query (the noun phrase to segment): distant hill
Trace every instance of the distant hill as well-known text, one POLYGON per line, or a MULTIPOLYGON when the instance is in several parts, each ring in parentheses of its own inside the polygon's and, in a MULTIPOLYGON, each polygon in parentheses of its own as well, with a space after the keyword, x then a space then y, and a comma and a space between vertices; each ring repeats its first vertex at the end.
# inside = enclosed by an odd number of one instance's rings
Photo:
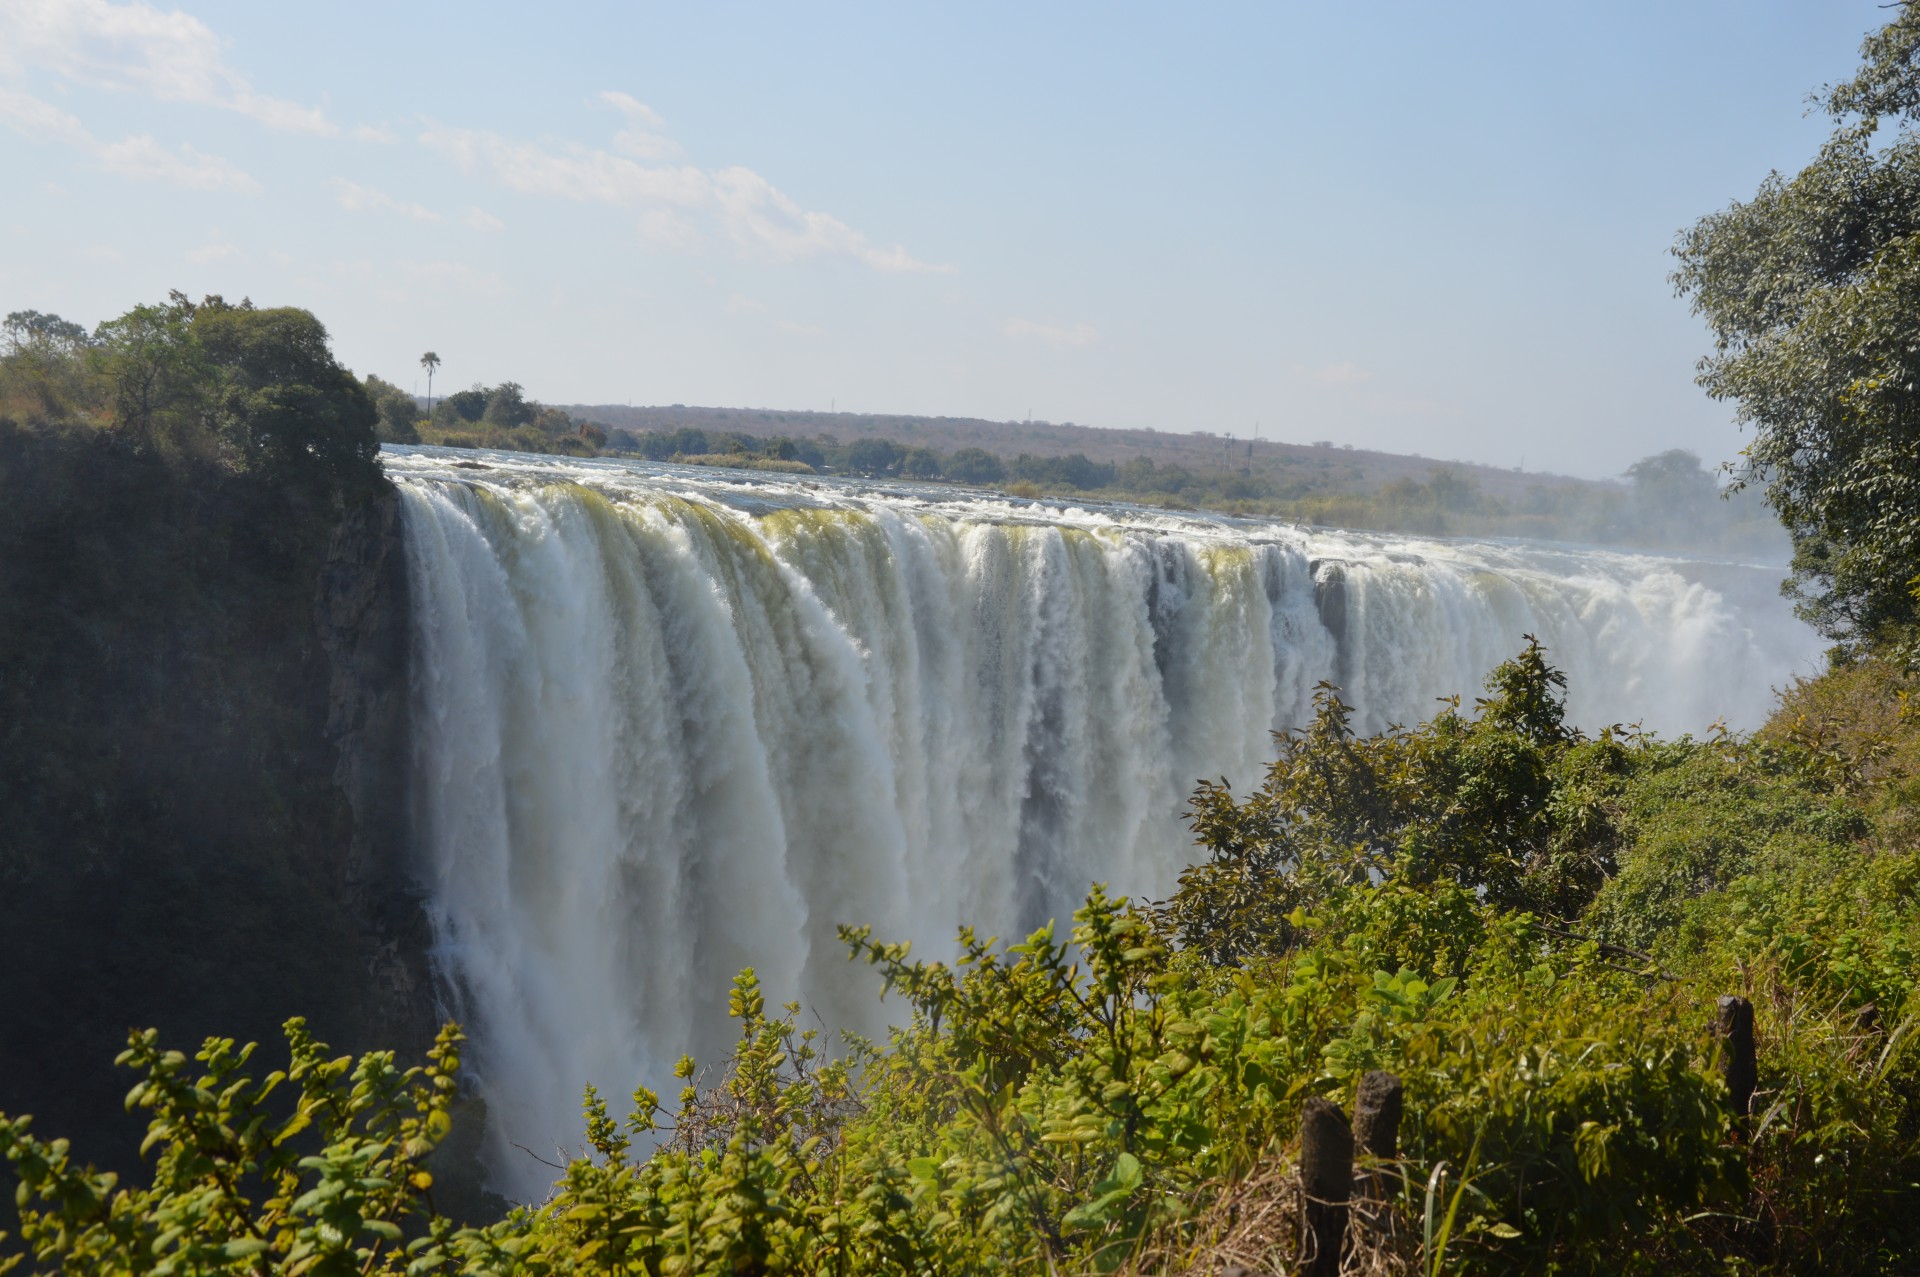
POLYGON ((1174 433, 1143 429, 1115 429, 1042 421, 996 421, 973 418, 683 406, 574 405, 557 405, 572 416, 640 433, 686 429, 829 438, 842 444, 859 438, 882 438, 906 447, 929 447, 945 453, 972 446, 1007 458, 1022 453, 1059 458, 1078 453, 1096 462, 1121 464, 1138 458, 1204 473, 1247 473, 1267 479, 1309 478, 1314 489, 1365 494, 1403 479, 1423 483, 1443 469, 1477 482, 1481 492, 1504 501, 1520 501, 1541 484, 1621 491, 1623 484, 1320 443, 1289 443, 1266 439, 1256 441, 1207 432, 1174 433))

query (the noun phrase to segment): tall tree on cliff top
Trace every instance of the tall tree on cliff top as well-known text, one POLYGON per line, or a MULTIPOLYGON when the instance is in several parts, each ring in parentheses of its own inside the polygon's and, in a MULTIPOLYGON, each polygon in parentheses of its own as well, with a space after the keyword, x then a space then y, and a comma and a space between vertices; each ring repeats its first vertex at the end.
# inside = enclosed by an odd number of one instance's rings
POLYGON ((1735 402, 1741 422, 1753 428, 1742 479, 1767 483, 1767 497, 1794 538, 1792 593, 1803 616, 1851 651, 1910 627, 1920 615, 1920 276, 1920 12, 1906 4, 1892 22, 1867 38, 1856 77, 1824 91, 1822 104, 1835 126, 1814 161, 1792 178, 1770 175, 1753 198, 1704 218, 1678 238, 1674 283, 1714 331, 1715 351, 1701 361, 1699 382, 1713 397, 1735 402))

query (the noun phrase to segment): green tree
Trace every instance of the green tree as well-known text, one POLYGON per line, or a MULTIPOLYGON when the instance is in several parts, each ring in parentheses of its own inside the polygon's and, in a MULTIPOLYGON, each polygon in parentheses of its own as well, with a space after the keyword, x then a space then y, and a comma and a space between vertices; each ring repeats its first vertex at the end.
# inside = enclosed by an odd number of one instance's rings
POLYGON ((1812 163, 1792 178, 1769 176, 1752 199, 1704 218, 1679 236, 1674 284, 1711 326, 1715 350, 1701 362, 1699 382, 1715 398, 1734 402, 1740 421, 1754 430, 1742 480, 1767 482, 1768 500, 1786 524, 1794 543, 1792 591, 1805 618, 1852 649, 1915 621, 1920 572, 1920 131, 1920 14, 1905 6, 1891 23, 1865 40, 1860 72, 1823 97, 1834 130, 1812 163))
POLYGON ((84 327, 55 314, 24 310, 9 313, 0 324, 0 332, 4 332, 8 353, 48 349, 64 351, 83 349, 91 344, 91 339, 84 327))
POLYGON ((521 385, 510 381, 501 383, 488 393, 481 418, 486 424, 510 429, 529 424, 535 419, 535 407, 526 400, 521 385))
POLYGON ((379 413, 379 421, 376 429, 378 437, 383 443, 416 444, 420 441, 416 423, 420 415, 418 407, 411 394, 377 376, 369 375, 365 383, 368 394, 373 398, 379 413))
POLYGON ((1704 468, 1698 454, 1686 449, 1673 449, 1638 460, 1624 472, 1635 491, 1636 498, 1650 504, 1673 501, 1694 503, 1717 495, 1717 487, 1710 472, 1704 468))
POLYGON ((196 307, 183 296, 175 292, 167 305, 142 304, 99 326, 101 361, 110 387, 112 415, 119 428, 149 446, 188 445, 208 436, 204 430, 207 392, 212 378, 203 353, 191 337, 196 307))
POLYGON ((927 447, 911 448, 907 453, 902 466, 903 473, 908 477, 916 479, 938 479, 942 473, 942 464, 938 453, 927 447))
POLYGON ((309 312, 295 308, 256 309, 250 303, 234 306, 210 297, 192 315, 192 341, 220 371, 214 409, 215 426, 222 434, 240 441, 252 466, 285 481, 364 491, 380 483, 375 405, 359 381, 333 358, 324 326, 309 312))
POLYGON ((234 305, 213 294, 197 304, 175 291, 166 305, 143 305, 101 325, 90 356, 108 384, 113 423, 147 447, 210 459, 301 487, 349 494, 369 491, 380 483, 375 426, 380 416, 365 387, 332 356, 325 327, 309 312, 295 308, 258 308, 248 299, 234 305))
POLYGON ((485 411, 490 393, 480 385, 476 384, 468 389, 456 392, 441 401, 432 416, 436 423, 453 428, 480 421, 485 411))
POLYGON ((434 351, 426 351, 420 358, 419 363, 426 370, 428 378, 428 410, 430 415, 433 407, 432 386, 432 380, 434 373, 442 362, 440 357, 434 351))
POLYGON ((1007 470, 999 458, 984 450, 976 447, 960 448, 949 457, 945 467, 946 477, 960 483, 982 485, 997 483, 1005 479, 1007 470))
POLYGON ((857 473, 875 476, 887 476, 897 474, 906 454, 899 446, 887 440, 874 438, 860 438, 847 445, 845 463, 848 469, 857 473))
POLYGON ((82 326, 55 315, 29 310, 9 313, 0 327, 0 417, 40 424, 71 421, 99 410, 99 381, 88 364, 94 340, 82 326))

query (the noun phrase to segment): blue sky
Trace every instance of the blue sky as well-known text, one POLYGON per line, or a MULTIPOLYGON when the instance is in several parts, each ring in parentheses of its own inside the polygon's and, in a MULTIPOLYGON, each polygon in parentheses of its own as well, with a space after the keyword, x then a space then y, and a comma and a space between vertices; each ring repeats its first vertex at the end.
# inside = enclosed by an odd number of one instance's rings
POLYGON ((175 288, 309 307, 327 323, 345 363, 414 386, 423 349, 445 360, 434 390, 513 378, 545 401, 708 404, 1024 418, 1335 442, 1599 477, 1672 445, 1721 461, 1741 446, 1729 412, 1691 384, 1706 334, 1667 285, 1668 248, 1679 227, 1808 159, 1827 129, 1804 97, 1854 67, 1860 38, 1887 16, 1872 0, 1544 4, 1015 5, 334 3, 322 6, 186 0, 186 8, 92 0, 0 0, 0 310, 47 309, 90 324, 175 288))

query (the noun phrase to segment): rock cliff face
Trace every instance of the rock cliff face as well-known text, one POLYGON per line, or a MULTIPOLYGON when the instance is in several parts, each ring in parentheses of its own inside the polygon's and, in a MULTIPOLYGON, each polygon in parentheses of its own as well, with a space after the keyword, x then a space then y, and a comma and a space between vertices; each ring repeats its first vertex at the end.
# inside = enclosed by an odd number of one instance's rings
POLYGON ((191 1052, 210 1033, 259 1042, 266 1067, 282 1057, 279 1025, 297 1014, 338 1050, 423 1049, 437 1022, 424 913, 408 876, 408 587, 397 497, 389 490, 350 508, 208 465, 160 460, 107 433, 34 434, 0 422, 0 1111, 35 1114, 37 1130, 72 1137, 79 1155, 121 1171, 136 1166, 141 1124, 121 1107, 128 1080, 112 1063, 131 1026, 158 1026, 167 1044, 191 1052))
POLYGON ((398 495, 390 490, 350 511, 331 533, 316 600, 316 630, 330 670, 325 734, 335 751, 334 783, 352 810, 351 837, 343 850, 339 884, 364 924, 367 1027, 374 1037, 408 1053, 424 1049, 438 1023, 428 952, 431 934, 410 867, 410 671, 411 641, 406 560, 398 495))

